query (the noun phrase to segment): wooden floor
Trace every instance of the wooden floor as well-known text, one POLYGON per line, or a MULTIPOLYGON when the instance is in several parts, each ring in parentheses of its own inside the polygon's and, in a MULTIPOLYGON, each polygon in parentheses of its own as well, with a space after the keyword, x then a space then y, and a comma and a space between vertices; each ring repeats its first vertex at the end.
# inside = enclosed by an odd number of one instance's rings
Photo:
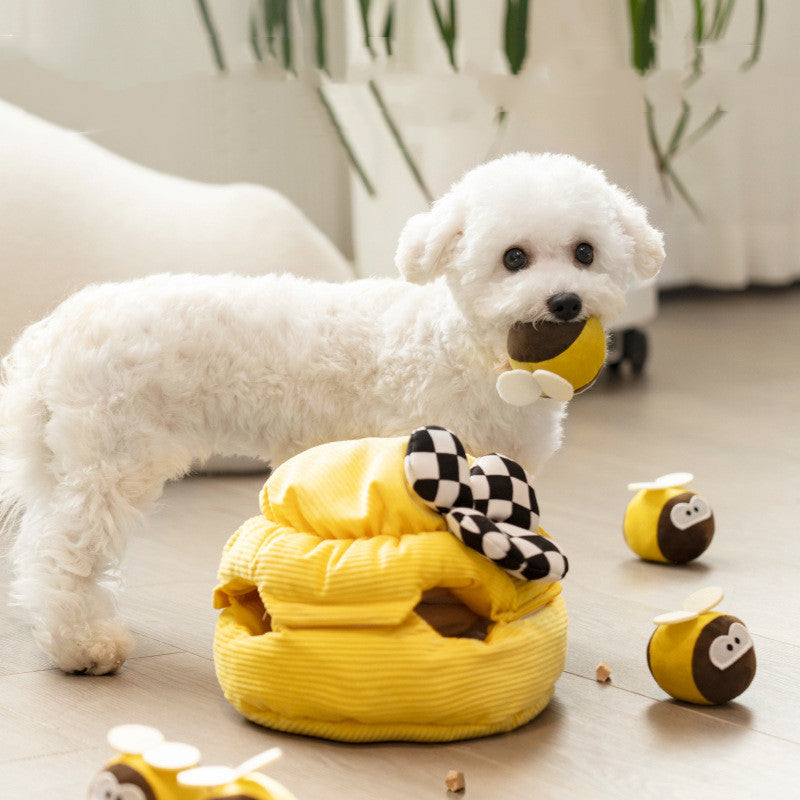
POLYGON ((113 724, 134 721, 157 726, 170 738, 199 745, 207 763, 233 764, 268 746, 280 745, 286 754, 270 771, 302 800, 322 798, 446 798, 445 774, 453 768, 465 772, 468 798, 736 798, 800 797, 800 290, 670 298, 649 330, 652 354, 644 380, 605 381, 573 402, 565 446, 542 475, 537 488, 545 528, 560 541, 572 565, 563 587, 571 619, 568 661, 551 705, 530 724, 511 734, 449 745, 348 746, 275 733, 247 723, 224 701, 215 679, 211 651, 215 616, 210 597, 221 546, 240 521, 255 512, 261 477, 192 478, 167 488, 160 512, 133 543, 124 612, 138 638, 137 650, 118 675, 98 678, 66 676, 52 669, 35 649, 24 626, 5 613, 0 620, 0 798, 82 798, 91 777, 109 755, 104 736, 113 724), (752 632, 759 666, 753 684, 738 700, 717 709, 670 701, 649 675, 644 656, 654 614, 678 608, 686 594, 712 583, 726 588, 722 609, 742 618, 752 632), (714 508, 718 532, 708 552, 690 567, 659 566, 640 561, 626 548, 620 526, 629 496, 626 483, 688 469, 714 508), (593 674, 601 659, 613 668, 611 684, 597 684, 593 674))

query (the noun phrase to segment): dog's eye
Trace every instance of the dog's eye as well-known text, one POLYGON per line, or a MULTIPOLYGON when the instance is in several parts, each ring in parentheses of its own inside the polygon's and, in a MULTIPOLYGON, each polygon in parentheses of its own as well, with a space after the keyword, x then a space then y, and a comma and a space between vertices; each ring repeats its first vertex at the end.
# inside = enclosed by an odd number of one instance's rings
POLYGON ((592 245, 584 242, 579 244, 576 248, 575 253, 575 257, 578 262, 585 265, 588 265, 592 263, 594 258, 594 251, 592 245))
POLYGON ((528 266, 529 260, 527 254, 521 248, 513 247, 506 251, 503 257, 503 263, 506 269, 510 271, 518 271, 528 266))

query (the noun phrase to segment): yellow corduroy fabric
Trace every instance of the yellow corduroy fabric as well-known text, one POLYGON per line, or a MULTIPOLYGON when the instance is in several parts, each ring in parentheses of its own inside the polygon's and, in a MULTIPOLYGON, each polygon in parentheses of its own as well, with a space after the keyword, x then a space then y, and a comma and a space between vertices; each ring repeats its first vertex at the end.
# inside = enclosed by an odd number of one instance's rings
POLYGON ((345 741, 413 740, 448 741, 510 730, 530 720, 546 706, 565 661, 567 619, 559 583, 530 583, 514 579, 490 561, 464 546, 447 529, 443 517, 427 509, 410 491, 402 468, 408 437, 393 439, 368 439, 324 445, 300 454, 277 469, 261 493, 262 516, 248 520, 227 542, 220 567, 214 607, 223 609, 217 624, 214 653, 218 678, 227 698, 247 718, 272 728, 345 741), (485 640, 443 637, 413 611, 424 591, 435 588, 449 589, 464 605, 493 622, 485 640))

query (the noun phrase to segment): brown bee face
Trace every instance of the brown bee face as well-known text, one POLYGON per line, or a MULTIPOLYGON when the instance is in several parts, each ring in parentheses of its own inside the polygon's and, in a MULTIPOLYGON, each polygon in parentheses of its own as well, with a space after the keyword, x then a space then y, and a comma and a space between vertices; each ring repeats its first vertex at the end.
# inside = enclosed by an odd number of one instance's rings
POLYGON ((559 355, 575 342, 586 324, 585 320, 571 323, 541 322, 537 324, 517 322, 510 330, 507 339, 507 350, 510 357, 517 361, 535 363, 551 359, 559 355))
POLYGON ((89 800, 156 800, 155 794, 146 779, 137 771, 125 764, 117 763, 108 767, 96 777, 91 786, 88 796, 89 800))
POLYGON ((687 491, 672 498, 665 503, 660 513, 657 525, 657 540, 659 549, 665 558, 674 563, 685 563, 696 558, 706 550, 714 534, 714 516, 706 500, 696 493, 687 491))
POLYGON ((710 621, 701 631, 697 639, 692 656, 692 670, 695 683, 701 694, 711 703, 718 704, 727 702, 740 694, 748 687, 754 676, 756 668, 756 660, 752 640, 742 621, 731 615, 719 615, 710 621))

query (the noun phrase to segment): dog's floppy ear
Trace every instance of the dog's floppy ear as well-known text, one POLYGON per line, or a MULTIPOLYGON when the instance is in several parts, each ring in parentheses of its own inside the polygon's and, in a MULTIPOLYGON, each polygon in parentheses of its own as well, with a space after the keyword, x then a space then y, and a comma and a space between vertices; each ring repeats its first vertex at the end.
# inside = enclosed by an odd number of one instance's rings
POLYGON ((451 195, 445 195, 434 203, 429 211, 413 216, 405 225, 400 236, 395 256, 395 264, 402 276, 407 280, 414 283, 426 283, 441 275, 455 244, 463 233, 464 217, 461 204, 451 195))
POLYGON ((634 245, 634 270, 637 276, 643 279, 654 277, 660 269, 664 261, 665 255, 663 234, 648 223, 646 210, 628 194, 617 186, 611 186, 612 196, 617 212, 617 216, 625 234, 632 238, 634 245))

